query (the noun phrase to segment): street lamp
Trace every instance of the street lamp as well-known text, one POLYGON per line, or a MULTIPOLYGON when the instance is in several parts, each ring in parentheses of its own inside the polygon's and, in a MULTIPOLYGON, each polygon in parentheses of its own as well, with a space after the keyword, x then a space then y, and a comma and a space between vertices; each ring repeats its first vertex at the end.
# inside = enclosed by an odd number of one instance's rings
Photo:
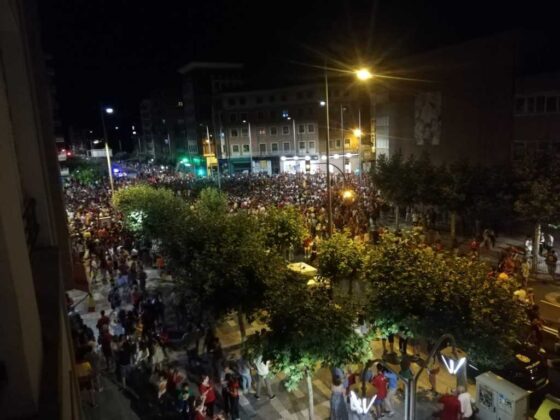
POLYGON ((360 138, 362 136, 362 132, 360 128, 357 128, 352 130, 354 136, 358 138, 360 138))
POLYGON ((254 173, 253 172, 253 152, 252 141, 251 124, 249 121, 245 120, 244 120, 241 122, 248 125, 248 135, 249 143, 250 163, 250 174, 254 173))
POLYGON ((111 166, 111 159, 109 154, 108 139, 105 121, 105 114, 113 114, 114 112, 113 108, 109 107, 106 108, 100 107, 100 113, 103 131, 105 144, 105 150, 108 168, 109 180, 110 182, 111 196, 114 192, 114 187, 113 176, 111 166))
POLYGON ((356 69, 355 74, 358 79, 363 81, 368 80, 374 77, 374 75, 366 68, 361 68, 357 70, 356 69))

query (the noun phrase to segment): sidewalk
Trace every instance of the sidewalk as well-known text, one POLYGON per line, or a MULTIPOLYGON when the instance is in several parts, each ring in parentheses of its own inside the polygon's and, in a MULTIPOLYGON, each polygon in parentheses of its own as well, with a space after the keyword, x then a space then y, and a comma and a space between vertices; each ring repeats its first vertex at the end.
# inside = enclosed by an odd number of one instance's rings
MULTIPOLYGON (((306 385, 303 381, 297 390, 289 393, 284 387, 281 374, 271 380, 276 399, 270 400, 264 395, 257 401, 252 394, 240 396, 241 419, 271 420, 280 419, 308 419, 308 401, 306 385)), ((139 399, 134 395, 119 388, 112 378, 103 376, 103 384, 104 390, 96 395, 98 406, 94 408, 84 403, 84 411, 88 420, 130 420, 155 418, 154 405, 146 402, 149 398, 141 395, 139 399)), ((328 419, 330 414, 331 376, 330 368, 321 368, 315 374, 313 380, 315 419, 328 419)), ((217 331, 227 358, 235 358, 239 356, 241 340, 237 318, 232 316, 227 318, 218 326, 217 331)), ((84 322, 94 330, 101 310, 111 311, 106 298, 109 286, 97 286, 93 294, 96 302, 95 312, 87 312, 87 299, 80 303, 76 309, 83 316, 84 322)), ((430 387, 427 373, 423 373, 419 380, 417 406, 419 420, 430 419, 433 412, 437 410, 437 405, 428 391, 430 387)), ((169 363, 180 368, 180 370, 191 383, 195 378, 185 370, 186 362, 186 350, 170 350, 169 355, 169 363)), ((437 389, 439 393, 448 392, 456 387, 456 379, 445 371, 443 366, 438 378, 437 389)), ((161 283, 155 270, 147 270, 148 274, 147 290, 153 290, 168 286, 161 283)), ((396 413, 393 419, 402 419, 404 396, 398 392, 395 406, 396 413)), ((371 342, 375 358, 381 358, 382 354, 381 340, 371 342)), ((263 326, 256 323, 247 326, 247 335, 259 330, 263 326)), ((72 291, 70 295, 76 302, 85 295, 83 291, 72 291)), ((374 388, 368 384, 366 397, 371 398, 374 394, 374 388)), ((359 396, 361 393, 361 384, 357 383, 353 388, 359 396)), ((412 368, 414 372, 418 372, 419 366, 413 363, 412 368)), ((361 366, 354 366, 356 372, 361 372, 361 366)), ((471 386, 469 390, 474 397, 474 387, 471 386)), ((171 319, 173 315, 169 313, 166 319, 171 319)), ((400 367, 392 365, 396 372, 400 367)))

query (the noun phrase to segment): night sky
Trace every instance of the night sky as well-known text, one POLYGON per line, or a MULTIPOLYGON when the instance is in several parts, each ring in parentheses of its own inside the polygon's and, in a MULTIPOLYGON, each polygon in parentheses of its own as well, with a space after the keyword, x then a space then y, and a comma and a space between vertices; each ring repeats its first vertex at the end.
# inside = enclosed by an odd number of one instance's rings
POLYGON ((545 31, 552 38, 557 35, 553 2, 470 1, 338 0, 260 1, 238 0, 175 1, 109 0, 39 0, 44 49, 54 56, 58 97, 64 124, 99 129, 97 103, 101 101, 115 105, 124 121, 138 121, 138 101, 155 87, 171 84, 177 76, 177 68, 192 60, 245 62, 257 84, 272 86, 285 82, 306 82, 312 69, 305 65, 321 63, 324 56, 347 63, 361 62, 375 64, 409 53, 421 51, 507 30, 522 29, 545 31))

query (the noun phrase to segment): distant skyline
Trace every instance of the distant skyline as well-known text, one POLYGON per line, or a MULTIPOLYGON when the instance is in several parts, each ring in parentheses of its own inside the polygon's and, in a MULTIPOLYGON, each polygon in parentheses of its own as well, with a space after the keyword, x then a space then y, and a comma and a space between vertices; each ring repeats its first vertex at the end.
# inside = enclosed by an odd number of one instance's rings
POLYGON ((225 0, 188 1, 76 0, 39 0, 44 50, 53 55, 59 103, 64 124, 87 128, 99 129, 97 102, 104 101, 117 109, 116 117, 124 122, 137 121, 139 101, 154 88, 168 84, 177 77, 177 68, 193 60, 242 62, 261 85, 275 85, 283 81, 308 81, 309 69, 295 63, 317 63, 322 55, 349 63, 361 61, 372 64, 406 54, 417 52, 509 30, 522 29, 543 31, 549 38, 558 39, 552 1, 525 3, 526 7, 515 7, 514 2, 471 2, 385 0, 381 1, 352 0, 342 1, 327 0, 273 1, 225 0))

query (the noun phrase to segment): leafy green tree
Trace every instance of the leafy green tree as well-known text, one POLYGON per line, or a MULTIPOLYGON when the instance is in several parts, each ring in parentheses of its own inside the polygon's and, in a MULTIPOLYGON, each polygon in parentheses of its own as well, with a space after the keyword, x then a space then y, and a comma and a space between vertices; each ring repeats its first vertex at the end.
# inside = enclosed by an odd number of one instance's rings
POLYGON ((320 286, 309 288, 299 276, 288 274, 276 287, 268 288, 266 310, 264 318, 268 328, 265 332, 250 337, 243 351, 250 359, 260 354, 264 359, 272 361, 272 370, 277 373, 282 372, 285 376, 285 385, 289 391, 296 389, 299 383, 305 378, 307 384, 310 420, 314 418, 312 376, 318 366, 343 366, 350 363, 362 362, 372 357, 368 337, 361 336, 355 332, 356 311, 351 303, 334 303, 330 298, 327 288, 320 286))
POLYGON ((331 287, 338 286, 344 281, 348 281, 348 294, 352 296, 354 280, 361 279, 366 252, 364 244, 354 240, 346 233, 339 233, 337 232, 327 239, 319 243, 318 252, 318 265, 319 275, 323 278, 328 279, 331 283, 331 287))
POLYGON ((402 238, 388 233, 384 235, 380 244, 371 250, 366 267, 366 278, 371 288, 369 295, 371 304, 367 306, 369 320, 384 333, 394 332, 398 327, 403 327, 413 335, 434 342, 445 333, 454 334, 458 344, 475 362, 487 367, 500 367, 512 354, 513 345, 525 329, 526 316, 522 308, 511 298, 515 286, 508 282, 500 282, 487 276, 487 266, 469 259, 443 254, 436 254, 429 248, 421 246, 411 234, 404 232, 402 238))
POLYGON ((172 239, 180 228, 188 212, 188 208, 185 202, 170 191, 162 188, 155 188, 148 185, 139 184, 117 190, 113 196, 113 204, 124 216, 125 226, 137 235, 149 240, 165 241, 166 245, 171 245, 172 239))
POLYGON ((560 159, 555 158, 527 160, 516 167, 516 179, 519 186, 519 191, 514 204, 514 209, 519 215, 521 219, 532 222, 534 226, 533 253, 533 268, 536 269, 541 231, 541 225, 544 223, 552 223, 556 224, 560 219, 560 184, 558 180, 560 176, 560 159))
POLYGON ((305 238, 308 234, 305 225, 301 211, 292 206, 280 208, 272 207, 268 208, 261 218, 261 229, 264 231, 266 247, 277 250, 281 255, 286 255, 290 248, 295 249, 300 248, 305 238))
POLYGON ((393 204, 395 208, 395 222, 397 229, 399 225, 399 220, 400 208, 410 206, 416 202, 418 195, 417 183, 415 179, 415 160, 412 155, 405 161, 400 150, 389 158, 384 155, 380 157, 372 171, 372 178, 374 183, 380 190, 384 198, 393 204))

